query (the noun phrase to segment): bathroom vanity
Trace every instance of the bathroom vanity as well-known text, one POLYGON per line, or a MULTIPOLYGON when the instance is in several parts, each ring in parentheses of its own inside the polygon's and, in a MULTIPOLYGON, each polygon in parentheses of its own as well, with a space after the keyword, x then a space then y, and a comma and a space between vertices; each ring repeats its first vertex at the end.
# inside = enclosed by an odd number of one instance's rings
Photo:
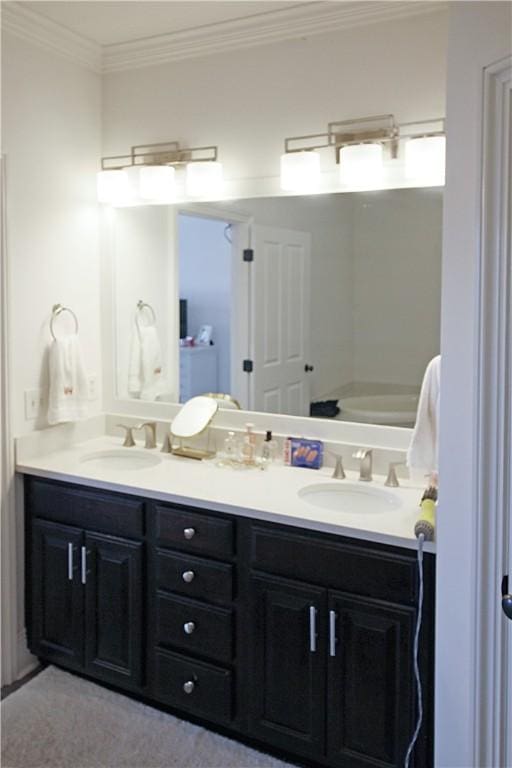
MULTIPOLYGON (((26 617, 30 650, 38 657, 131 694, 157 706, 294 761, 310 765, 349 768, 402 765, 417 714, 412 655, 419 586, 414 542, 397 546, 380 536, 321 531, 321 521, 309 525, 290 516, 268 515, 211 502, 203 504, 158 491, 158 470, 132 493, 107 490, 103 481, 55 473, 25 466, 26 549, 26 617)), ((420 645, 420 667, 423 684, 424 721, 411 765, 425 768, 433 763, 433 687, 434 555, 431 549, 424 554, 425 597, 420 645)), ((209 471, 198 463, 173 458, 181 475, 209 471)), ((240 481, 212 468, 225 486, 240 481)), ((215 499, 215 474, 210 475, 211 496, 215 499)), ((294 480, 302 471, 282 468, 294 480)), ((247 501, 251 500, 251 483, 263 479, 247 480, 247 501)))

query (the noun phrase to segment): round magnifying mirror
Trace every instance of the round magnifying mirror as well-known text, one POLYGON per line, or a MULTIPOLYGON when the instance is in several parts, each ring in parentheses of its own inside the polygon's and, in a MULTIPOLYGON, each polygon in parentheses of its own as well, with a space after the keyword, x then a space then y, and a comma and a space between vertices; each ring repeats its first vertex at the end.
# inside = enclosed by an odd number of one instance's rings
POLYGON ((175 417, 171 425, 171 431, 174 436, 180 438, 191 438, 200 434, 207 428, 218 409, 218 402, 214 399, 204 396, 198 396, 192 398, 185 403, 175 417))

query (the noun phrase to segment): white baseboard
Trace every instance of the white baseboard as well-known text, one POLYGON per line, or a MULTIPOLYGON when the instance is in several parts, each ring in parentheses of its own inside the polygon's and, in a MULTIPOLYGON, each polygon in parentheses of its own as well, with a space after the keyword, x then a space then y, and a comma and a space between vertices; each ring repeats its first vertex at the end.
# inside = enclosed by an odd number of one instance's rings
POLYGON ((27 646, 26 629, 24 628, 18 632, 17 641, 17 668, 16 679, 20 679, 33 670, 38 664, 37 658, 30 653, 27 646))

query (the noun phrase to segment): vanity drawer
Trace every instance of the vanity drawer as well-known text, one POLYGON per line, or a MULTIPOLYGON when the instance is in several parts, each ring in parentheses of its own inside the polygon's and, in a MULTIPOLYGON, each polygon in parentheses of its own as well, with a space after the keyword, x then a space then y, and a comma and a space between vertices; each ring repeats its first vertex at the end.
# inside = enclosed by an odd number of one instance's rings
POLYGON ((201 514, 184 508, 160 505, 156 505, 154 510, 155 518, 155 534, 156 543, 162 546, 168 546, 182 550, 220 557, 230 557, 234 552, 234 521, 201 514))
POLYGON ((158 645, 176 647, 185 651, 230 664, 233 656, 233 641, 234 631, 233 614, 231 610, 207 605, 187 598, 172 597, 157 592, 156 625, 156 641, 158 645))
POLYGON ((417 583, 415 554, 388 552, 377 547, 352 544, 319 537, 313 534, 303 535, 268 527, 253 526, 251 534, 251 561, 252 567, 266 572, 332 588, 345 592, 402 603, 413 603, 417 595, 417 583))
POLYGON ((219 722, 229 722, 232 718, 232 675, 229 671, 175 654, 163 651, 157 651, 155 661, 155 695, 163 702, 180 709, 185 709, 197 714, 219 722))
POLYGON ((89 490, 80 486, 72 486, 29 478, 25 487, 28 504, 32 516, 55 522, 108 534, 118 535, 127 538, 141 538, 144 534, 144 502, 137 499, 95 490, 89 490))
POLYGON ((164 550, 156 550, 156 578, 157 588, 214 603, 229 603, 233 598, 233 566, 228 564, 164 550))

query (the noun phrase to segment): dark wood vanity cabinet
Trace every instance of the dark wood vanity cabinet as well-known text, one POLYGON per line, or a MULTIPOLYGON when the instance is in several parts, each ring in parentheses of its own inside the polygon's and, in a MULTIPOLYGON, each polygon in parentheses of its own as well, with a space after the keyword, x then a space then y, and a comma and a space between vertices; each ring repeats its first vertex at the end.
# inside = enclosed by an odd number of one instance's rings
MULTIPOLYGON (((412 656, 418 586, 414 552, 297 532, 257 523, 251 529, 251 614, 249 633, 255 689, 249 705, 249 731, 255 736, 295 754, 341 768, 401 767, 417 720, 412 656)), ((424 559, 427 590, 421 646, 420 665, 424 686, 424 725, 415 751, 415 767, 432 765, 433 607, 433 558, 424 559)))
MULTIPOLYGON (((27 621, 29 648, 39 657, 141 696, 146 701, 166 708, 301 763, 336 768, 395 768, 402 765, 417 717, 412 655, 419 589, 415 551, 304 530, 46 480, 26 478, 27 592, 27 621)), ((434 556, 424 555, 425 597, 420 645, 420 667, 424 690, 424 720, 410 768, 429 768, 433 763, 433 668, 434 556)))
MULTIPOLYGON (((143 542, 88 530, 87 513, 91 505, 99 518, 109 513, 108 497, 82 492, 77 488, 56 487, 55 502, 44 509, 40 503, 51 493, 51 484, 34 480, 27 484, 27 510, 31 513, 27 523, 27 539, 30 553, 27 559, 27 625, 30 650, 36 655, 47 660, 93 676, 100 680, 137 691, 142 684, 143 616, 143 542), (51 519, 42 519, 31 515, 41 509, 49 518, 66 519, 66 509, 74 523, 82 523, 83 527, 64 525, 51 519), (101 508, 105 501, 106 513, 101 508)), ((99 526, 104 530, 109 530, 108 516, 99 526)))

